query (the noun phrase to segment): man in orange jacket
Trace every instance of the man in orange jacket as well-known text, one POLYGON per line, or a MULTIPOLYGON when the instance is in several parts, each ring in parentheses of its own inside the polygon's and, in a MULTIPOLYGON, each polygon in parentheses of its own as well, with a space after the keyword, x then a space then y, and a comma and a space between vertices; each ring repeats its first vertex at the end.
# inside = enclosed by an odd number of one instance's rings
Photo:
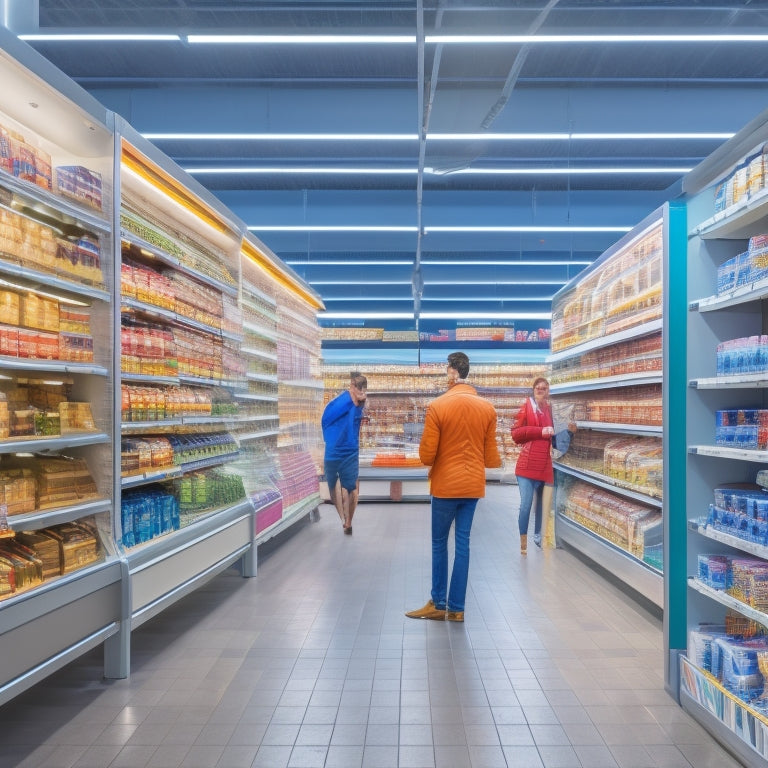
POLYGON ((448 355, 448 391, 434 400, 428 407, 419 452, 421 462, 430 467, 429 473, 432 519, 432 585, 431 598, 423 608, 405 614, 411 618, 457 621, 463 622, 468 575, 470 532, 478 499, 485 496, 485 469, 502 466, 496 440, 497 414, 492 404, 478 395, 476 389, 467 382, 469 359, 462 351, 448 355), (448 585, 448 539, 451 527, 455 523, 455 550, 449 590, 448 585))

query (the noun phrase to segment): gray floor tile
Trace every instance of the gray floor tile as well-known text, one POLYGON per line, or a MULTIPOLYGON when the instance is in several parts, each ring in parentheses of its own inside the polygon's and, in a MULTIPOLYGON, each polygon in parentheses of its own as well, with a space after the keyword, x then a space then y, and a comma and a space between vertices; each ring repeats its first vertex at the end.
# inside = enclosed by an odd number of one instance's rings
POLYGON ((394 768, 736 768, 738 764, 664 692, 660 623, 567 550, 533 551, 524 560, 518 555, 513 486, 490 486, 474 527, 466 620, 462 625, 408 620, 402 612, 423 603, 429 592, 429 514, 425 504, 361 505, 355 540, 339 536, 336 514, 324 506, 317 524, 303 526, 260 561, 257 579, 242 579, 233 568, 134 631, 131 678, 104 682, 100 649, 95 649, 0 709, 0 768, 394 768))

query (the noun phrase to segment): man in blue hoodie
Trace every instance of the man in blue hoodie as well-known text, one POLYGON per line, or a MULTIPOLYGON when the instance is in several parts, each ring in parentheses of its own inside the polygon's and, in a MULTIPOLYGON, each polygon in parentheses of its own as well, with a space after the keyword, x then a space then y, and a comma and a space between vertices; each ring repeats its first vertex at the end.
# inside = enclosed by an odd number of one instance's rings
POLYGON ((351 373, 349 388, 328 402, 322 414, 322 428, 325 445, 324 468, 331 501, 335 506, 340 517, 345 534, 352 534, 352 520, 358 500, 359 450, 359 431, 367 396, 367 378, 358 372, 351 373))

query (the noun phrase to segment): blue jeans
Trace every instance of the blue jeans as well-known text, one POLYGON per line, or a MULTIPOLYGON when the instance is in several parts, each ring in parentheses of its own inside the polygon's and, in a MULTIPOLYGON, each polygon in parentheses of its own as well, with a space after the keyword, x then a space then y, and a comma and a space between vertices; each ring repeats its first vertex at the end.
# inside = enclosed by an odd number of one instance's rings
POLYGON ((535 502, 534 535, 541 535, 542 519, 542 493, 545 483, 539 480, 535 480, 517 475, 518 486, 520 495, 520 505, 518 521, 519 525, 519 531, 521 535, 527 534, 528 530, 531 509, 535 502))
POLYGON ((432 513, 432 600, 436 608, 459 612, 464 611, 468 576, 470 548, 470 533, 478 498, 440 498, 432 497, 431 507, 432 513), (455 522, 454 537, 455 541, 453 566, 446 603, 446 591, 448 587, 448 542, 451 526, 455 522))

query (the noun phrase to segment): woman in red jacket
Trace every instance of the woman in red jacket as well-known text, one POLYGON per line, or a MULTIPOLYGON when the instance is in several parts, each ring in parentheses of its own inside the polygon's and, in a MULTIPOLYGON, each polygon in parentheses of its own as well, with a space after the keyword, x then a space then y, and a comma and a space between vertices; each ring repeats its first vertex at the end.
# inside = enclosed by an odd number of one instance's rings
POLYGON ((534 542, 541 546, 542 506, 542 492, 545 484, 552 485, 554 480, 551 452, 554 433, 554 423, 549 398, 549 382, 544 378, 539 376, 533 383, 533 395, 524 402, 516 415, 511 434, 515 443, 523 446, 515 468, 520 496, 520 506, 518 519, 521 545, 521 554, 527 554, 527 536, 531 509, 535 502, 534 542))

